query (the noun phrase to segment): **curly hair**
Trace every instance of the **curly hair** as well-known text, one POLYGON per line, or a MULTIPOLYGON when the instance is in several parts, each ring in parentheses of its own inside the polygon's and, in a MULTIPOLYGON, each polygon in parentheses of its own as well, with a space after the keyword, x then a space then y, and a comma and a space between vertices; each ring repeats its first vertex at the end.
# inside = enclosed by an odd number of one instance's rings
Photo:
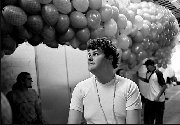
POLYGON ((109 59, 110 56, 114 57, 113 58, 113 63, 112 61, 113 68, 117 68, 119 63, 119 55, 117 51, 117 48, 113 45, 111 40, 106 37, 101 37, 103 38, 90 39, 87 43, 87 50, 92 49, 92 50, 99 49, 97 50, 102 50, 106 58, 109 59))

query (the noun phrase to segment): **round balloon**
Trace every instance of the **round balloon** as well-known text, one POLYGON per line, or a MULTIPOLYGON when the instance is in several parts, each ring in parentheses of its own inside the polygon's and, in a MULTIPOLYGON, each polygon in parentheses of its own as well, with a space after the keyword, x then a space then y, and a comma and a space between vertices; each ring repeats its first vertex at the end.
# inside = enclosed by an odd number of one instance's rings
POLYGON ((128 49, 130 44, 132 44, 132 42, 131 37, 130 39, 127 35, 123 34, 120 34, 122 35, 119 35, 117 39, 118 39, 119 43, 119 47, 124 50, 128 49))
POLYGON ((90 32, 88 28, 83 28, 85 29, 81 29, 76 32, 76 37, 81 43, 85 43, 89 40, 90 36, 90 32))
POLYGON ((12 5, 8 5, 4 7, 2 11, 3 16, 6 21, 11 24, 16 26, 20 26, 26 23, 27 19, 27 16, 25 12, 24 13, 24 9, 23 11, 20 7, 17 7, 12 5))
POLYGON ((48 24, 51 26, 55 25, 57 23, 59 15, 57 8, 52 4, 46 4, 48 5, 44 5, 42 9, 42 16, 43 18, 46 22, 48 24))
POLYGON ((57 32, 61 33, 65 33, 68 29, 70 24, 70 20, 68 15, 64 14, 59 14, 58 20, 55 27, 57 32))
POLYGON ((118 17, 117 21, 117 25, 119 29, 125 29, 127 25, 127 19, 125 15, 121 14, 119 14, 118 17))
POLYGON ((72 5, 70 0, 53 0, 53 3, 60 13, 65 14, 69 14, 72 10, 72 5))
POLYGON ((75 36, 75 31, 71 28, 69 27, 67 31, 63 34, 59 36, 59 40, 57 41, 61 44, 65 44, 63 43, 68 42, 75 36))
POLYGON ((91 33, 90 38, 95 39, 93 38, 98 38, 106 36, 105 35, 105 31, 104 27, 100 25, 97 29, 91 30, 91 33))
POLYGON ((101 15, 101 21, 104 22, 108 21, 112 18, 113 14, 113 12, 112 8, 109 4, 105 4, 107 5, 102 6, 99 11, 99 12, 101 15))
POLYGON ((94 29, 100 26, 101 21, 101 17, 100 13, 96 10, 90 10, 86 13, 87 23, 88 27, 92 29, 94 29))
POLYGON ((132 50, 128 49, 122 52, 122 54, 121 59, 125 61, 126 60, 128 60, 131 53, 131 51, 132 50))
POLYGON ((114 19, 111 18, 109 21, 105 22, 104 26, 105 34, 107 37, 115 36, 115 35, 117 31, 117 24, 114 20, 114 19))
POLYGON ((83 13, 77 11, 73 11, 70 15, 70 25, 71 23, 72 27, 77 28, 85 28, 87 25, 87 19, 83 13))
POLYGON ((89 6, 89 0, 72 0, 72 4, 75 9, 80 12, 86 12, 89 6))
POLYGON ((28 16, 28 18, 26 24, 26 25, 28 29, 29 30, 33 33, 38 34, 40 34, 43 28, 44 24, 42 17, 39 15, 31 15, 33 16, 28 16))
POLYGON ((30 14, 38 14, 41 10, 41 5, 38 0, 19 0, 20 6, 24 11, 30 14))
POLYGON ((48 4, 53 0, 40 0, 38 1, 42 4, 48 4))
POLYGON ((89 8, 93 10, 99 10, 102 6, 102 0, 89 0, 89 8))

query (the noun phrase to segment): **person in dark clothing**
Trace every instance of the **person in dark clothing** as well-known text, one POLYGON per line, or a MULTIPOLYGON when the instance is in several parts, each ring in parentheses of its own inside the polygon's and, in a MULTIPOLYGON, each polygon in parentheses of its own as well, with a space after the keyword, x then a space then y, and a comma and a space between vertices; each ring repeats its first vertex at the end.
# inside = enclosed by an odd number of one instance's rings
POLYGON ((8 92, 6 96, 9 101, 10 104, 12 109, 12 116, 13 118, 12 123, 15 124, 37 124, 44 123, 44 121, 42 117, 41 105, 40 100, 35 90, 33 89, 32 88, 32 79, 30 73, 26 72, 21 72, 17 77, 17 82, 13 85, 12 90, 8 92))
POLYGON ((156 67, 154 61, 150 59, 149 59, 143 64, 145 65, 147 69, 146 78, 144 78, 140 77, 137 73, 137 76, 140 80, 144 81, 144 82, 149 84, 149 89, 147 93, 147 98, 144 105, 144 124, 163 124, 163 118, 165 103, 165 97, 164 92, 167 87, 167 86, 163 77, 163 73, 156 69, 156 67))

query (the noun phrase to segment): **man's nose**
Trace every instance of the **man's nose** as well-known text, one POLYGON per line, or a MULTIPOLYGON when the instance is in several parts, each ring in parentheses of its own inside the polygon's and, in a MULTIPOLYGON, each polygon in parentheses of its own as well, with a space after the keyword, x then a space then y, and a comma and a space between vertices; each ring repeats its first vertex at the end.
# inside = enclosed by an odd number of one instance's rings
POLYGON ((88 58, 88 61, 92 61, 93 59, 92 55, 91 57, 90 55, 88 58))

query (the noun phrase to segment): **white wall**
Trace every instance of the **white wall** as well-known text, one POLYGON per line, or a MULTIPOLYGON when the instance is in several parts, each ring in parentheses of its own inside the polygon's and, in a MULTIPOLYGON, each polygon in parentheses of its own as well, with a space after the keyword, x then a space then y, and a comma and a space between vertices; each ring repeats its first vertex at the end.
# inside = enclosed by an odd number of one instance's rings
POLYGON ((48 123, 53 124, 66 124, 67 122, 69 110, 70 98, 71 98, 70 91, 71 87, 71 91, 77 83, 89 77, 89 72, 87 68, 87 55, 86 51, 81 51, 78 49, 74 49, 71 47, 65 46, 61 46, 60 44, 59 48, 55 49, 50 48, 43 44, 40 44, 35 48, 36 52, 36 57, 37 61, 36 63, 38 71, 38 79, 40 87, 40 90, 42 102, 43 113, 48 123))
POLYGON ((34 47, 32 46, 28 43, 24 43, 17 47, 17 48, 15 51, 12 55, 4 55, 3 59, 2 57, 1 60, 1 88, 5 94, 10 90, 11 90, 12 85, 16 82, 16 78, 19 73, 22 72, 29 72, 31 75, 33 82, 32 86, 38 93, 37 82, 36 68, 35 61, 35 56, 34 47))

